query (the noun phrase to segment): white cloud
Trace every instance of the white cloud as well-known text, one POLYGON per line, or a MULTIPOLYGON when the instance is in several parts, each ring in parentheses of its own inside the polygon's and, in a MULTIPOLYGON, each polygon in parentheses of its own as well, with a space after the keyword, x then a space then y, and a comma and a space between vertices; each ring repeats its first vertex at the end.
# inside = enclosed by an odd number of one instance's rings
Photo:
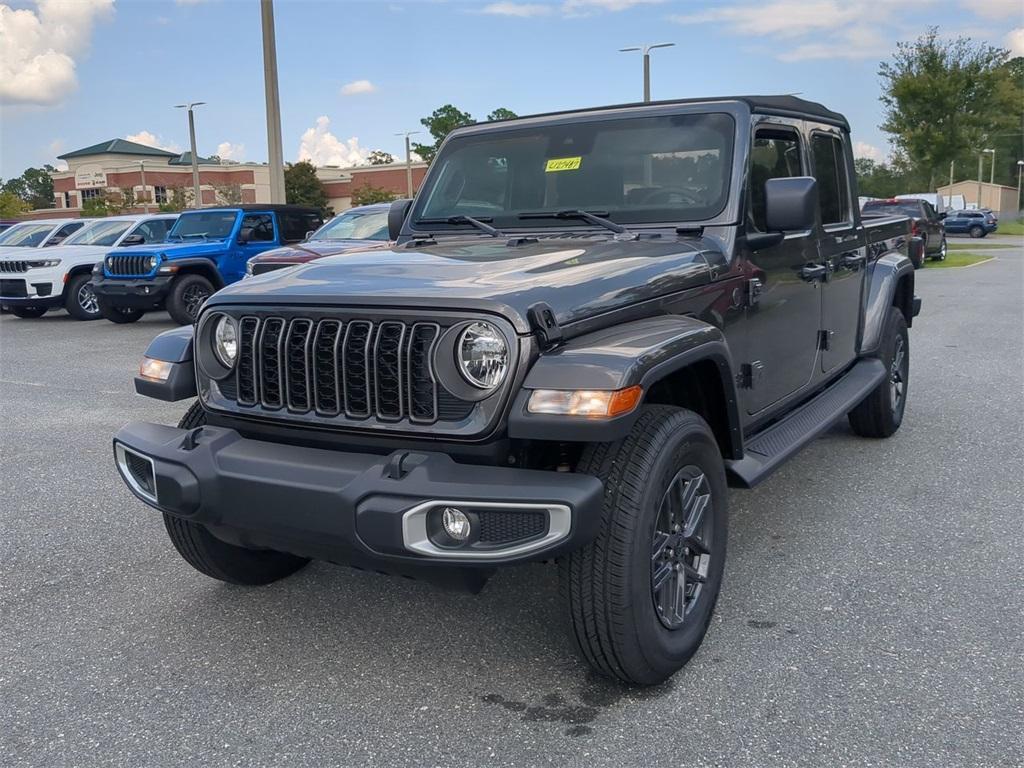
POLYGON ((176 153, 182 153, 181 147, 175 143, 166 141, 161 137, 147 130, 143 130, 135 134, 129 134, 124 137, 126 140, 176 153))
POLYGON ((864 158, 872 160, 876 162, 881 162, 884 157, 883 151, 877 147, 868 143, 860 141, 855 141, 853 147, 853 154, 855 158, 864 158))
POLYGON ((375 92, 376 88, 369 80, 361 79, 343 85, 340 90, 341 95, 347 96, 375 92))
POLYGON ((563 12, 572 15, 584 15, 592 11, 620 12, 639 5, 661 4, 665 0, 565 0, 562 6, 563 12))
POLYGON ((326 116, 319 116, 316 121, 316 125, 306 130, 302 135, 297 156, 298 161, 308 160, 315 166, 334 165, 341 167, 365 164, 371 150, 360 147, 358 137, 351 137, 346 141, 342 141, 330 131, 330 119, 326 116))
POLYGON ((824 42, 808 43, 793 46, 779 51, 776 57, 782 61, 792 62, 816 59, 857 59, 883 57, 889 53, 892 47, 891 42, 874 28, 863 25, 854 25, 844 29, 824 42))
POLYGON ((552 12, 552 7, 548 5, 533 3, 496 2, 485 6, 480 12, 484 14, 507 16, 523 18, 547 15, 552 12))
POLYGON ((1024 56, 1024 27, 1019 27, 1010 31, 1004 38, 1003 42, 1004 46, 1010 50, 1012 56, 1024 56))
POLYGON ((693 14, 671 16, 671 20, 681 24, 723 23, 735 34, 756 36, 767 35, 782 37, 795 37, 818 30, 831 30, 846 24, 864 20, 862 3, 842 3, 831 0, 819 0, 812 2, 800 2, 792 0, 777 0, 759 5, 744 4, 719 7, 693 14))
POLYGON ((77 0, 73 2, 58 0, 36 0, 36 10, 24 8, 15 10, 5 3, 0 5, 0 102, 48 105, 57 104, 77 87, 76 58, 87 50, 95 22, 111 17, 113 10, 113 0, 77 0))
POLYGON ((223 160, 229 160, 240 161, 244 158, 245 148, 244 144, 237 144, 229 142, 222 142, 217 145, 216 154, 223 160))
POLYGON ((1021 18, 1022 10, 1019 0, 961 0, 961 6, 967 10, 985 19, 996 20, 1006 18, 1021 18))

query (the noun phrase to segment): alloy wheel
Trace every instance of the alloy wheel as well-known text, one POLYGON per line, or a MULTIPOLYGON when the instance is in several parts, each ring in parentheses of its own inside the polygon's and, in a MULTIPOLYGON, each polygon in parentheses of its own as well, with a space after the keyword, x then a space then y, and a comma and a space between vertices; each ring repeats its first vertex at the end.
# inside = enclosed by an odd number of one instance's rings
POLYGON ((79 306, 83 311, 91 315, 99 315, 99 306, 97 298, 91 284, 87 282, 80 287, 77 293, 76 299, 79 306))
POLYGON ((208 299, 211 294, 200 285, 191 285, 186 287, 182 295, 182 303, 188 315, 193 318, 196 318, 204 302, 208 299))
POLYGON ((890 366, 889 376, 891 396, 891 406, 894 417, 899 420, 903 405, 906 392, 907 372, 907 365, 906 346, 902 336, 897 336, 890 366))

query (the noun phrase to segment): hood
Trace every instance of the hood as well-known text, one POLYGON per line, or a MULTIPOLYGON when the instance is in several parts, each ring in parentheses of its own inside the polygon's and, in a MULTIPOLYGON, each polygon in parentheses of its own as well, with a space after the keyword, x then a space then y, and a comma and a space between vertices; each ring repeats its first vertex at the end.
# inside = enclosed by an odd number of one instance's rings
POLYGON ((217 241, 205 241, 182 243, 173 242, 151 243, 144 245, 107 249, 105 253, 109 255, 140 256, 147 256, 155 254, 164 254, 166 259, 170 259, 205 256, 213 256, 225 252, 229 247, 227 241, 221 240, 217 241))
POLYGON ((110 246, 93 246, 60 245, 47 247, 43 249, 23 248, 0 248, 0 259, 27 260, 58 259, 64 262, 83 262, 94 263, 100 261, 110 250, 110 246))
POLYGON ((267 251, 249 260, 258 263, 267 263, 282 262, 290 264, 302 263, 332 255, 344 253, 355 250, 381 250, 388 247, 388 243, 355 239, 315 241, 305 242, 286 246, 267 251))
POLYGON ((570 323, 649 299, 709 283, 712 263, 720 263, 723 255, 716 243, 706 238, 674 238, 622 241, 606 238, 548 238, 512 246, 503 238, 446 239, 432 245, 355 251, 323 258, 288 270, 272 272, 229 286, 216 294, 210 304, 233 303, 382 305, 496 311, 506 316, 522 332, 528 332, 527 309, 538 302, 548 303, 560 324, 570 323))

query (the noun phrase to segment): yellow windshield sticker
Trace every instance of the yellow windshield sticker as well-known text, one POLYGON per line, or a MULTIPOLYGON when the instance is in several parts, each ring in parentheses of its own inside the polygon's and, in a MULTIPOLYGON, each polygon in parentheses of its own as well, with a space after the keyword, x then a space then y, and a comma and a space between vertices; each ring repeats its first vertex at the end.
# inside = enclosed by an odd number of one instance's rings
POLYGON ((556 172, 574 170, 580 169, 582 157, 570 157, 549 159, 546 161, 545 172, 556 172))

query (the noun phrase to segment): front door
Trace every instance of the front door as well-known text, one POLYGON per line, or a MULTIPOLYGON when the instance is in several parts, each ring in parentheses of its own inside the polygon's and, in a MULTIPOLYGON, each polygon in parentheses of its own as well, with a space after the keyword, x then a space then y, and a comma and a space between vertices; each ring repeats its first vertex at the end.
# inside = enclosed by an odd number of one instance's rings
POLYGON ((821 358, 821 371, 827 373, 852 361, 856 353, 867 252, 863 232, 855 222, 848 172, 850 154, 842 133, 824 126, 811 132, 811 151, 814 175, 817 181, 820 215, 819 262, 827 267, 826 280, 822 283, 821 358))
POLYGON ((251 258, 277 246, 279 242, 275 221, 275 216, 271 213, 244 213, 240 228, 240 234, 245 233, 246 242, 242 243, 240 237, 238 246, 227 269, 222 269, 227 283, 240 279, 244 276, 247 262, 251 258))
MULTIPOLYGON (((749 254, 751 270, 747 303, 740 391, 748 414, 757 414, 809 384, 815 372, 821 300, 819 282, 804 275, 804 268, 813 266, 818 257, 814 229, 787 232, 782 243, 749 254)), ((752 234, 766 232, 765 182, 770 178, 808 176, 801 135, 796 126, 784 123, 764 122, 755 127, 748 178, 747 231, 752 234)))

